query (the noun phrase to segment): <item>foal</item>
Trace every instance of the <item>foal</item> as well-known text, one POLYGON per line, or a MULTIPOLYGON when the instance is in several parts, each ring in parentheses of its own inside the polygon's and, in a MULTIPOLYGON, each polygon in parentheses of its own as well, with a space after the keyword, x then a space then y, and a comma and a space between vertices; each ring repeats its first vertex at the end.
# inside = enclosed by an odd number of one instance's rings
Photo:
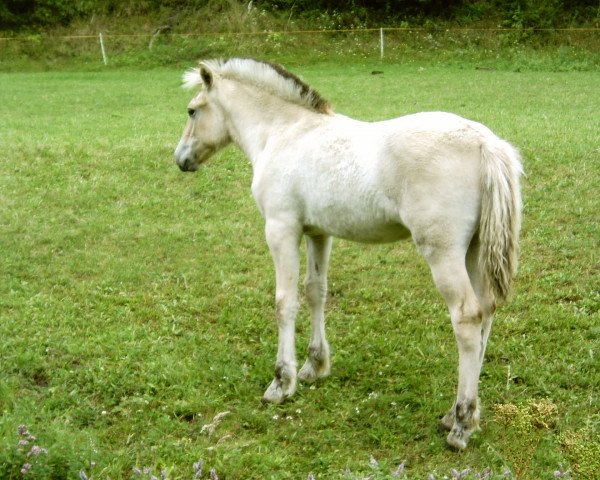
POLYGON ((253 59, 209 60, 183 75, 186 87, 203 87, 188 105, 188 121, 175 152, 176 162, 183 171, 194 171, 214 153, 232 141, 248 156, 253 168, 252 194, 265 221, 266 239, 276 267, 276 307, 279 336, 275 375, 263 398, 270 402, 281 402, 295 392, 297 377, 309 383, 330 374, 330 350, 325 334, 324 308, 327 288, 327 270, 333 236, 363 242, 375 243, 395 241, 410 236, 430 267, 436 285, 447 304, 459 351, 458 386, 455 402, 441 422, 449 431, 447 442, 455 448, 464 448, 479 422, 478 380, 496 305, 506 299, 517 264, 517 247, 521 218, 520 177, 522 170, 518 151, 481 124, 447 113, 421 113, 370 124, 333 113, 329 103, 299 78, 279 66, 253 59), (298 310, 299 244, 304 235, 308 249, 307 272, 304 284, 311 315, 312 329, 307 360, 297 374, 295 349, 295 320, 298 310))

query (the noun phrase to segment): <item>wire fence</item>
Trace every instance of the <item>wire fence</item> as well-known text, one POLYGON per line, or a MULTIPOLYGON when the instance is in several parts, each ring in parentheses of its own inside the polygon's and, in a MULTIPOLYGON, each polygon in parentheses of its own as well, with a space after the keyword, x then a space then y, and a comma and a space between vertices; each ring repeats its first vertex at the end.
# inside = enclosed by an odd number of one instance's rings
POLYGON ((306 55, 311 58, 354 57, 384 60, 394 60, 408 55, 414 58, 445 54, 462 56, 511 54, 524 48, 554 50, 561 55, 583 55, 596 65, 600 65, 600 28, 446 28, 400 27, 231 32, 174 32, 166 25, 151 32, 135 33, 116 33, 104 32, 76 35, 25 35, 0 37, 0 67, 16 61, 40 61, 48 63, 71 60, 89 63, 124 64, 175 63, 201 57, 239 55, 268 55, 277 58, 287 54, 306 55))

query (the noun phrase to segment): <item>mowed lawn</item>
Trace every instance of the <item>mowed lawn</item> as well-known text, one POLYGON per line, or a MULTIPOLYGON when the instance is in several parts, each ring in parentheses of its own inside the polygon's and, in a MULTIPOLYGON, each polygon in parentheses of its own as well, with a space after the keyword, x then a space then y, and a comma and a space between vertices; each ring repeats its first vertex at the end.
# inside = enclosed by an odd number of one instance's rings
MULTIPOLYGON (((192 479, 196 461, 204 460, 203 479, 213 467, 220 479, 306 479, 311 471, 316 479, 388 478, 403 462, 407 478, 439 477, 471 468, 470 478, 490 467, 496 479, 509 470, 514 478, 551 478, 561 465, 581 478, 593 478, 600 467, 600 267, 600 101, 598 72, 524 72, 353 63, 298 66, 292 69, 334 103, 337 112, 370 121, 425 110, 448 110, 481 122, 521 149, 526 171, 520 269, 512 299, 498 310, 481 381, 482 428, 464 452, 450 451, 436 425, 455 394, 457 353, 448 315, 427 268, 410 241, 375 247, 336 241, 331 262, 327 325, 333 356, 332 376, 312 387, 300 385, 296 397, 280 406, 262 405, 260 398, 272 377, 276 349, 273 266, 263 237, 263 224, 250 194, 251 168, 238 150, 229 147, 194 175, 180 173, 171 156, 184 125, 190 92, 181 91, 179 70, 20 73, 0 74, 0 478, 21 478, 20 469, 29 462, 31 478, 78 478, 80 470, 93 479, 132 478, 135 468, 148 471, 135 478, 166 475, 171 479, 192 479), (48 451, 27 457, 34 443, 48 451), (35 441, 16 431, 25 424, 35 441)), ((309 331, 308 311, 304 307, 297 322, 299 363, 305 357, 309 331)))

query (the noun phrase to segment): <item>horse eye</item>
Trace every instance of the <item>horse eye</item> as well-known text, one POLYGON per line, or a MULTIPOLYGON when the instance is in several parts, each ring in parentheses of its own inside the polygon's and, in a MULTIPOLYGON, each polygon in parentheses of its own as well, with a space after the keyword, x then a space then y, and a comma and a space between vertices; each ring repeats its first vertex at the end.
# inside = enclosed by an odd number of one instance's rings
POLYGON ((187 109, 189 117, 192 118, 194 117, 196 110, 192 108, 189 108, 187 109))

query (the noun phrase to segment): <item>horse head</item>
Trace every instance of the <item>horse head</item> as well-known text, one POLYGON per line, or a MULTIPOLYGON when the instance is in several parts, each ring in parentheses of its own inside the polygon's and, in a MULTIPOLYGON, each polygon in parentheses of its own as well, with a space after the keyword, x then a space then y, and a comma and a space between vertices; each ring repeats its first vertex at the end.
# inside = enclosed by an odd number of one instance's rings
POLYGON ((231 139, 227 129, 224 115, 216 100, 217 90, 216 77, 207 65, 200 63, 199 68, 190 70, 183 75, 184 88, 202 87, 198 94, 191 100, 187 107, 188 119, 181 138, 174 153, 176 163, 183 172, 196 171, 202 163, 211 157, 214 153, 230 143, 231 139))

